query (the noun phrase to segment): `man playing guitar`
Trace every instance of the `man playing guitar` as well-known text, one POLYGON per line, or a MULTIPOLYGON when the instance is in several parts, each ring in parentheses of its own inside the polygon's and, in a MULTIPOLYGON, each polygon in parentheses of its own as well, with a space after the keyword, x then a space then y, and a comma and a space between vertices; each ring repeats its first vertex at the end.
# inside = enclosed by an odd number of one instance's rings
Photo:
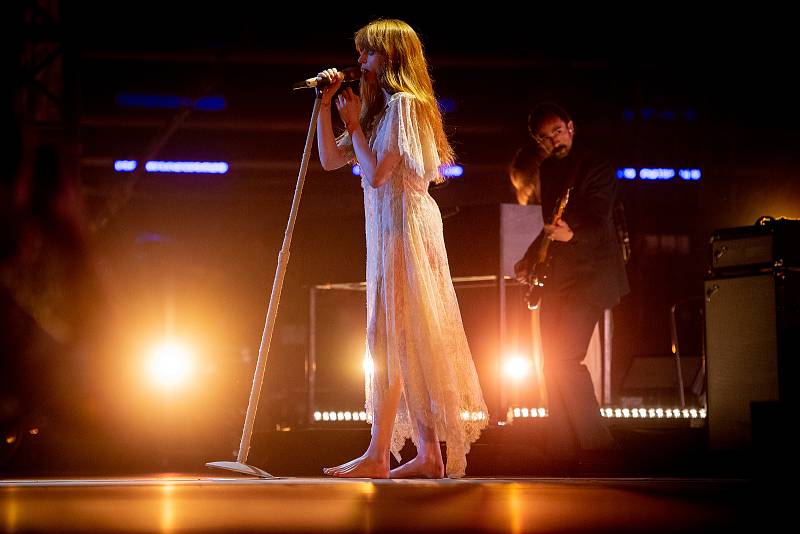
POLYGON ((575 125, 564 109, 550 102, 537 105, 529 116, 529 132, 547 155, 539 169, 540 188, 537 192, 544 212, 554 215, 515 267, 516 277, 524 283, 532 282, 531 301, 540 308, 544 375, 548 397, 548 431, 547 449, 556 460, 573 467, 580 450, 612 448, 615 444, 600 414, 590 375, 583 362, 593 332, 605 309, 613 307, 629 289, 622 253, 613 219, 613 208, 616 202, 616 180, 610 163, 574 141, 575 125))

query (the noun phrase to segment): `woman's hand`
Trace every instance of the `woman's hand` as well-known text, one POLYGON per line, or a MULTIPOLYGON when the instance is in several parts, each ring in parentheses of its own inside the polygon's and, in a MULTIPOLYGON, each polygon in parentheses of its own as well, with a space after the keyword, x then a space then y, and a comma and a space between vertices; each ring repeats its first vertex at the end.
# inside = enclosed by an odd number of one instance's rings
POLYGON ((352 132, 360 127, 359 119, 361 106, 361 101, 359 96, 354 93, 352 89, 348 87, 337 96, 336 105, 340 116, 348 132, 352 134, 352 132))
POLYGON ((329 68, 320 72, 317 76, 324 79, 329 84, 322 87, 322 104, 328 106, 330 105, 333 96, 338 90, 341 85, 344 76, 335 68, 329 68))

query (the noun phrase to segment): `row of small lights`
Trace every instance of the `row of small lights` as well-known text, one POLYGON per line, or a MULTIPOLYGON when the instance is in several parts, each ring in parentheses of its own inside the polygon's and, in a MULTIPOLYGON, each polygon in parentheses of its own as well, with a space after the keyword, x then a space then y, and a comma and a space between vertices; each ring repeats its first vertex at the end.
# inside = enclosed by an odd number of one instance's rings
POLYGON ((121 107, 149 108, 150 109, 173 109, 190 107, 196 110, 205 111, 220 111, 225 110, 227 106, 227 102, 224 96, 220 95, 211 95, 195 99, 177 95, 153 95, 138 93, 121 93, 116 95, 116 104, 121 107))
MULTIPOLYGON (((313 415, 314 421, 331 421, 335 422, 340 421, 368 421, 367 413, 364 411, 315 411, 313 415)), ((472 412, 464 410, 461 414, 461 418, 466 421, 481 421, 487 419, 487 414, 481 411, 472 412)))
MULTIPOLYGON (((209 174, 224 174, 228 172, 229 168, 228 162, 220 161, 160 161, 152 160, 145 163, 145 168, 146 172, 155 173, 186 173, 209 174)), ((120 172, 132 172, 138 167, 138 162, 134 160, 117 160, 114 164, 115 171, 120 172)))
MULTIPOLYGON (((706 418, 706 409, 650 408, 636 408, 632 409, 624 408, 601 408, 600 412, 603 417, 610 418, 621 418, 660 419, 664 418, 679 419, 702 419, 706 418)), ((528 418, 547 417, 548 413, 546 408, 541 407, 535 408, 519 407, 509 408, 508 414, 508 418, 528 418)))
MULTIPOLYGON (((600 412, 603 417, 623 419, 628 418, 651 419, 706 419, 706 409, 688 409, 640 408, 636 409, 620 408, 601 408, 600 412)), ((315 421, 328 421, 332 422, 345 421, 361 421, 366 422, 368 419, 365 411, 323 411, 316 411, 313 416, 315 421)), ((535 408, 521 407, 509 408, 508 418, 543 418, 548 416, 547 409, 542 407, 535 408)), ((480 411, 474 412, 464 411, 461 415, 462 420, 480 421, 487 419, 487 414, 480 411)))
MULTIPOLYGON (((443 165, 438 168, 442 176, 446 178, 457 178, 462 176, 464 172, 463 166, 455 164, 449 165, 443 165)), ((359 165, 355 164, 352 168, 353 175, 357 176, 361 176, 361 170, 359 165)))
MULTIPOLYGON (((153 160, 145 163, 145 172, 160 173, 184 173, 225 174, 229 169, 229 163, 222 161, 161 161, 153 160)), ((676 169, 670 168, 619 168, 616 173, 618 179, 629 180, 635 180, 638 176, 639 180, 658 181, 671 180, 677 175, 684 181, 699 181, 703 175, 700 169, 676 169)), ((443 176, 449 178, 461 177, 465 171, 462 166, 453 164, 440 167, 440 171, 443 176)), ((138 167, 138 162, 134 160, 116 160, 113 165, 116 172, 132 172, 138 167)), ((361 171, 359 165, 354 165, 352 171, 354 175, 359 176, 361 171)))
POLYGON ((367 421, 367 415, 365 411, 355 411, 351 412, 347 411, 323 411, 325 412, 314 411, 314 421, 367 421))
POLYGON ((537 408, 517 407, 509 408, 508 415, 507 419, 518 418, 528 418, 547 417, 547 410, 542 407, 537 408))
POLYGON ((664 418, 681 419, 706 419, 706 409, 685 408, 681 409, 677 408, 648 408, 636 408, 632 409, 624 408, 601 408, 601 413, 604 417, 611 418, 641 418, 660 419, 664 418))
POLYGON ((685 181, 698 181, 702 178, 702 173, 700 169, 692 168, 681 169, 667 168, 642 168, 637 170, 636 168, 619 168, 616 173, 618 179, 627 180, 634 180, 638 177, 640 180, 651 181, 664 181, 673 179, 676 175, 685 181))
MULTIPOLYGON (((138 93, 118 93, 115 99, 118 106, 123 107, 134 107, 156 109, 170 109, 182 107, 192 107, 197 110, 208 111, 221 111, 227 108, 227 102, 224 95, 210 95, 195 99, 180 95, 169 95, 138 93)), ((645 107, 643 108, 627 108, 623 110, 623 118, 627 121, 632 121, 638 117, 644 120, 662 120, 671 121, 678 120, 695 121, 697 117, 697 111, 691 108, 681 109, 660 109, 645 107)), ((439 97, 437 101, 438 106, 442 113, 450 113, 456 111, 457 107, 455 100, 451 98, 439 97)))

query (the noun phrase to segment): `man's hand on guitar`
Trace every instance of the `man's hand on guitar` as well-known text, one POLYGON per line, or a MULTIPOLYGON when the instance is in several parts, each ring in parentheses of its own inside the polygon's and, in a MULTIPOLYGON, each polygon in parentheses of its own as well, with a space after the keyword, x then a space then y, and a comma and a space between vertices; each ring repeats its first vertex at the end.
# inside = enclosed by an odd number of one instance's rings
POLYGON ((574 237, 574 233, 566 222, 561 219, 557 219, 555 223, 551 225, 544 225, 544 233, 546 238, 552 241, 557 241, 568 242, 574 237))
POLYGON ((514 269, 515 275, 517 281, 523 283, 527 283, 530 275, 530 267, 527 260, 524 258, 514 265, 514 269))

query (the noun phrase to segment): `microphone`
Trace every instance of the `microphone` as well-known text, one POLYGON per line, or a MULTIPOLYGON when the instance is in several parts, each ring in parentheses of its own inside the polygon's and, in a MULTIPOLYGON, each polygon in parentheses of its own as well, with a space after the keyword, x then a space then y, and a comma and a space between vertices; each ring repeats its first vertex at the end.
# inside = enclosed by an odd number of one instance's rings
MULTIPOLYGON (((331 84, 328 81, 321 77, 313 77, 300 82, 295 83, 292 88, 294 90, 319 87, 324 87, 331 84)), ((361 71, 360 67, 349 67, 339 71, 340 78, 344 82, 354 81, 360 79, 361 75, 361 71)))

